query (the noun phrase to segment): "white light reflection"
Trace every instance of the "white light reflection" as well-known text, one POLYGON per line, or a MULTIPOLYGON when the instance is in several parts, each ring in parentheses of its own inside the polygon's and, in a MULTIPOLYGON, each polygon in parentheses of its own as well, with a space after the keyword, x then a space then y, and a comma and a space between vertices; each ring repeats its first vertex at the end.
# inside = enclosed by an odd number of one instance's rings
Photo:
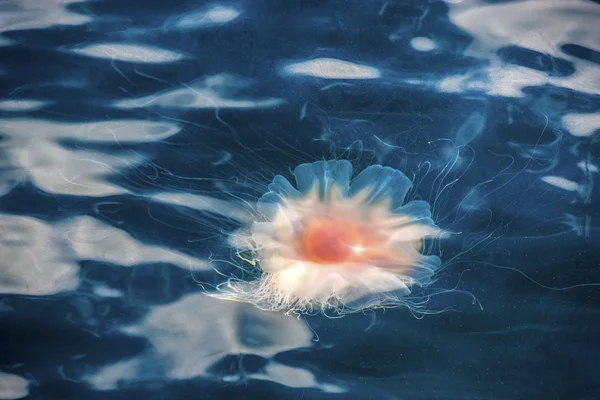
MULTIPOLYGON (((123 231, 86 216, 69 219, 53 225, 31 217, 0 214, 0 293, 36 295, 48 295, 75 289, 79 284, 79 260, 94 260, 124 266, 134 266, 139 264, 159 262, 169 263, 188 270, 207 270, 211 268, 207 261, 194 258, 165 247, 144 245, 123 231)), ((106 297, 119 297, 120 293, 108 288, 99 288, 99 295, 106 297)))
MULTIPOLYGON (((192 294, 170 304, 155 307, 140 324, 124 328, 124 332, 136 336, 148 338, 152 344, 152 349, 147 353, 129 360, 124 360, 102 368, 87 379, 97 390, 111 390, 126 383, 133 383, 151 378, 156 379, 166 376, 170 379, 188 379, 201 376, 210 376, 209 368, 227 355, 257 355, 269 360, 276 354, 283 352, 312 346, 312 332, 305 324, 293 316, 286 316, 279 313, 265 312, 245 303, 221 301, 202 294, 192 294)), ((218 378, 230 381, 252 378, 277 382, 286 386, 318 388, 325 391, 340 392, 344 390, 336 385, 319 383, 309 371, 284 365, 271 360, 261 373, 244 375, 244 371, 238 371, 239 375, 229 375, 218 378)))
POLYGON ((143 156, 133 152, 125 154, 114 155, 85 149, 67 149, 57 142, 61 139, 69 139, 84 142, 107 143, 140 143, 157 141, 172 136, 181 130, 180 126, 175 124, 140 120, 116 120, 101 122, 73 123, 63 123, 29 119, 0 119, 0 134, 5 138, 0 144, 0 194, 9 191, 18 183, 29 179, 39 188, 50 193, 93 196, 102 196, 127 192, 124 188, 107 181, 106 177, 125 169, 135 168, 146 161, 143 156))
POLYGON ((14 99, 12 100, 8 100, 0 101, 0 110, 3 111, 11 112, 32 111, 37 110, 47 105, 50 102, 44 101, 35 100, 19 99, 14 99))
POLYGON ((138 63, 167 63, 179 60, 183 58, 183 54, 176 52, 152 46, 128 44, 110 43, 101 43, 83 47, 75 48, 70 50, 71 52, 97 58, 101 58, 138 63))
POLYGON ((78 273, 79 269, 74 254, 69 248, 66 242, 55 232, 54 227, 40 220, 31 217, 8 215, 0 215, 0 271, 0 294, 49 295, 64 291, 75 289, 79 283, 78 273))
POLYGON ((240 11, 231 7, 219 5, 215 5, 209 8, 188 13, 179 18, 175 25, 179 28, 195 28, 209 26, 226 24, 236 19, 240 16, 240 11))
POLYGON ((567 179, 559 176, 543 176, 541 180, 551 185, 564 190, 567 191, 579 192, 581 189, 580 185, 576 182, 567 179))
MULTIPOLYGON (((592 136, 595 132, 600 131, 600 113, 570 113, 562 116, 562 121, 565 126, 572 135, 579 137, 592 136)), ((599 75, 599 81, 600 79, 600 73, 599 75)))
POLYGON ((336 59, 328 58, 319 58, 313 60, 305 61, 291 64, 285 67, 284 71, 292 75, 301 75, 310 76, 327 79, 378 79, 381 75, 379 70, 373 67, 336 59))
POLYGON ((30 383, 25 379, 19 376, 12 374, 0 372, 0 399, 6 400, 19 399, 26 397, 29 393, 28 387, 30 383))
POLYGON ((49 27, 57 25, 63 26, 74 25, 81 25, 91 21, 91 17, 75 13, 69 10, 69 6, 76 3, 80 3, 86 0, 46 0, 42 1, 36 0, 3 0, 2 5, 2 11, 0 14, 0 33, 8 31, 34 29, 49 27))
POLYGON ((600 8, 592 2, 581 0, 564 1, 560 2, 530 0, 517 2, 506 2, 494 4, 471 2, 458 2, 450 6, 450 20, 475 38, 465 53, 466 55, 490 60, 489 65, 481 69, 443 79, 439 84, 439 90, 447 92, 482 91, 492 95, 511 97, 522 97, 521 88, 551 84, 556 86, 594 94, 598 92, 598 81, 597 64, 571 56, 561 51, 561 45, 573 44, 600 51, 597 38, 600 37, 600 8), (498 49, 510 45, 517 46, 551 56, 566 59, 574 65, 575 73, 564 76, 551 76, 546 72, 502 62, 495 53, 498 49), (577 19, 568 17, 577 14, 577 19))
POLYGON ((410 44, 414 49, 420 51, 424 52, 428 52, 436 49, 437 48, 437 44, 433 41, 430 39, 426 37, 416 37, 412 39, 411 38, 410 44))
POLYGON ((231 108, 236 109, 269 108, 280 105, 284 101, 279 98, 253 98, 249 96, 240 96, 234 98, 231 93, 250 86, 250 81, 226 74, 221 74, 206 78, 200 83, 143 97, 117 101, 113 103, 114 107, 124 109, 150 107, 159 107, 177 109, 208 109, 231 108))

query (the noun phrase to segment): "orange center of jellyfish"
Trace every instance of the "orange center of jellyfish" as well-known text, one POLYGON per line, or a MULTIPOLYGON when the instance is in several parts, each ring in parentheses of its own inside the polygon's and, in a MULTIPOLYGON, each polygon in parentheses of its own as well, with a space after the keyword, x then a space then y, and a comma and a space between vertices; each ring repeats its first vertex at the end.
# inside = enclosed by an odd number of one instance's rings
POLYGON ((314 218, 307 222, 302 240, 304 254, 308 261, 325 264, 326 263, 336 263, 357 261, 364 245, 365 239, 365 235, 364 231, 360 225, 356 223, 348 221, 325 218, 314 218))

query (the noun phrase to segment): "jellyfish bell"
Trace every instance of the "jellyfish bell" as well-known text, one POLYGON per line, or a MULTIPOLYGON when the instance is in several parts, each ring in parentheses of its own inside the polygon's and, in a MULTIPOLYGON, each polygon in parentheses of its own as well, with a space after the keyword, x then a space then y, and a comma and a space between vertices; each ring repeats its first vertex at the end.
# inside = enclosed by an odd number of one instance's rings
POLYGON ((353 165, 347 160, 330 160, 298 165, 293 172, 296 187, 281 175, 276 176, 256 205, 256 218, 234 234, 232 242, 237 246, 239 257, 255 266, 254 280, 231 278, 212 295, 226 299, 254 303, 258 308, 296 313, 335 312, 338 316, 374 308, 411 305, 410 295, 414 287, 426 287, 441 264, 440 257, 426 254, 425 241, 448 236, 432 221, 429 203, 421 200, 404 202, 413 182, 397 169, 376 165, 369 166, 352 179, 353 165))

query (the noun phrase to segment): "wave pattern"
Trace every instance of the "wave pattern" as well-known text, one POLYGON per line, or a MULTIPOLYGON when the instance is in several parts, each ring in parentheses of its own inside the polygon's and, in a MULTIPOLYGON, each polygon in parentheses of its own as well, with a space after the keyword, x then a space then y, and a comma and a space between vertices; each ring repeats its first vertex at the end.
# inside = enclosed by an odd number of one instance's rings
POLYGON ((101 0, 6 0, 0 6, 0 385, 0 399, 130 398, 277 399, 462 399, 535 398, 592 399, 598 392, 600 317, 599 221, 600 115, 600 6, 597 1, 406 0, 358 1, 194 1, 160 2, 101 0), (237 249, 235 232, 252 220, 254 206, 276 174, 288 176, 297 164, 332 158, 349 160, 361 170, 375 162, 401 170, 414 182, 408 199, 429 201, 436 224, 453 235, 449 240, 431 247, 443 262, 433 285, 414 299, 432 314, 418 317, 401 308, 330 319, 318 315, 299 318, 207 296, 233 276, 242 280, 252 275, 237 249))

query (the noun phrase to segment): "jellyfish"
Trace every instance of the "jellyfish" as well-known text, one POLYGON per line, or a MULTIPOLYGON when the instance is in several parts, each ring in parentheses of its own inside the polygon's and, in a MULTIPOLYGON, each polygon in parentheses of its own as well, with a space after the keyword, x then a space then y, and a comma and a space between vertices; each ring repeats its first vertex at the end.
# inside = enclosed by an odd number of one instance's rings
POLYGON ((399 170, 379 165, 370 165, 352 179, 353 165, 347 160, 330 160, 301 164, 294 169, 295 187, 284 176, 276 175, 267 191, 258 201, 256 208, 256 218, 234 234, 233 242, 237 248, 237 256, 252 265, 256 273, 251 280, 232 278, 222 284, 214 296, 230 300, 249 302, 262 309, 301 314, 322 312, 327 315, 343 315, 375 308, 409 305, 412 288, 427 286, 441 263, 439 256, 427 254, 428 243, 432 240, 448 235, 432 221, 429 203, 421 200, 404 202, 413 182, 399 170))

